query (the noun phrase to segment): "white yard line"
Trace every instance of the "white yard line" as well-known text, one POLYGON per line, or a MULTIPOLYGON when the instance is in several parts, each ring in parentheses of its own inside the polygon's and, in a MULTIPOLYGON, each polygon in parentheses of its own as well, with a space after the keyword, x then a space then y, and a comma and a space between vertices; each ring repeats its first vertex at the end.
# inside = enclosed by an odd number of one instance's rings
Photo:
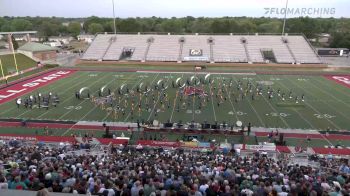
MULTIPOLYGON (((237 121, 239 120, 236 109, 235 108, 231 99, 231 97, 228 91, 228 89, 226 85, 225 86, 225 90, 227 95, 232 108, 236 118, 236 122, 237 121)), ((223 80, 222 79, 222 84, 223 84, 223 80)), ((222 78, 221 73, 220 76, 222 78)))
MULTIPOLYGON (((83 119, 89 114, 97 108, 96 104, 92 109, 77 121, 81 121, 83 119)), ((70 128, 65 131, 61 136, 63 136, 71 130, 73 129, 73 127, 77 124, 73 124, 70 128)), ((92 86, 102 79, 103 78, 105 77, 101 77, 101 78, 95 81, 91 86, 92 86)), ((67 112, 58 119, 60 119, 64 116, 71 112, 73 110, 71 110, 67 112)), ((85 99, 85 100, 78 104, 77 106, 81 105, 83 103, 88 100, 91 100, 89 99, 85 99)), ((116 80, 112 80, 105 85, 108 85, 116 80)), ((93 93, 93 94, 99 91, 100 90, 98 90, 93 93)), ((106 76, 108 76, 107 74, 106 76)))
POLYGON ((328 142, 331 146, 334 146, 326 137, 325 138, 323 134, 321 134, 322 138, 328 142))
MULTIPOLYGON (((94 85, 103 79, 105 79, 106 76, 108 77, 108 75, 103 76, 104 77, 102 77, 97 80, 88 86, 90 87, 94 86, 94 85)), ((62 115, 58 118, 60 120, 65 116, 74 110, 70 110, 68 111, 62 115)), ((84 103, 88 100, 89 100, 91 99, 86 99, 84 100, 77 105, 75 106, 79 106, 84 103)), ((107 83, 107 85, 113 82, 115 80, 111 80, 111 81, 107 83)), ((100 90, 98 90, 92 93, 93 94, 94 94, 100 90)))
MULTIPOLYGON (((150 113, 149 117, 148 117, 147 121, 149 121, 151 117, 153 112, 157 105, 160 98, 160 96, 159 96, 151 112, 150 113)), ((165 83, 168 83, 170 79, 170 76, 173 74, 171 73, 167 76, 169 76, 167 82, 165 83)))
MULTIPOLYGON (((349 104, 344 102, 331 94, 324 90, 319 87, 311 82, 307 83, 312 85, 321 91, 325 94, 326 94, 334 98, 334 100, 338 100, 336 101, 343 103, 344 105, 345 106, 349 108, 350 108, 350 105, 349 104)), ((347 115, 342 113, 342 112, 335 110, 333 111, 335 111, 342 115, 343 117, 348 118, 349 121, 350 119, 350 118, 347 117, 347 115)))
MULTIPOLYGON (((308 122, 307 118, 304 118, 302 114, 300 114, 296 109, 292 110, 297 113, 302 120, 303 120, 313 128, 311 129, 316 129, 313 124, 309 121, 308 122)), ((287 89, 289 88, 287 87, 283 84, 283 82, 278 83, 284 88, 287 89)))
MULTIPOLYGON (((170 122, 172 122, 173 114, 175 110, 175 105, 177 102, 177 97, 176 95, 174 102, 171 114, 170 118, 170 122)), ((182 79, 183 75, 183 73, 181 76, 182 79)), ((177 91, 177 89, 175 93, 179 92, 177 91)))
MULTIPOLYGON (((74 88, 78 85, 80 85, 80 84, 85 82, 91 78, 87 78, 87 79, 77 83, 74 85, 70 87, 64 91, 63 92, 62 94, 64 94, 71 89, 74 88)), ((66 99, 62 102, 60 102, 60 105, 62 105, 68 101, 74 98, 75 97, 71 96, 67 99, 66 99)), ((46 112, 34 118, 40 118, 45 115, 49 112, 51 112, 51 110, 47 110, 46 112)))
MULTIPOLYGON (((265 101, 271 108, 274 112, 279 113, 271 104, 265 97, 264 95, 261 95, 265 101)), ((288 128, 290 128, 289 124, 279 115, 279 117, 282 121, 287 127, 288 128)), ((262 79, 257 75, 257 76, 259 79, 260 80, 262 79)), ((257 87, 252 84, 255 88, 257 87)))
MULTIPOLYGON (((158 76, 160 74, 157 74, 154 78, 150 84, 150 86, 151 88, 154 82, 158 76)), ((143 78, 142 77, 140 81, 137 82, 139 83, 135 83, 137 84, 131 88, 133 88, 140 84, 141 80, 142 81, 145 79, 143 78)), ((131 113, 131 111, 130 111, 127 116, 124 120, 125 123, 128 119, 131 113)), ((143 96, 144 95, 141 95, 141 101, 143 96)))
POLYGON ((217 120, 217 118, 215 110, 213 101, 213 97, 212 92, 211 85, 209 85, 209 89, 211 98, 212 107, 214 115, 214 117, 215 123, 217 120))
MULTIPOLYGON (((173 71, 175 72, 167 71, 135 71, 138 73, 156 73, 173 74, 186 74, 193 75, 193 71, 185 72, 173 71)), ((215 74, 232 75, 248 75, 253 76, 251 75, 256 75, 256 73, 235 73, 219 72, 199 72, 196 74, 203 74, 201 75, 210 74, 215 74)))
MULTIPOLYGON (((141 78, 137 83, 135 83, 134 87, 133 85, 131 89, 134 89, 138 84, 139 86, 140 81, 141 81, 145 78, 141 78)), ((109 115, 108 112, 107 113, 103 119, 102 118, 102 122, 103 122, 107 119, 109 115)), ((130 80, 128 79, 131 79, 131 76, 129 76, 124 82, 125 83, 130 80)), ((124 96, 121 100, 121 101, 125 100, 125 98, 124 96)))
MULTIPOLYGON (((13 110, 17 109, 17 107, 13 108, 15 107, 13 107, 9 108, 9 109, 2 112, 0 114, 1 115, 13 110)), ((44 87, 38 88, 40 89, 35 89, 32 91, 24 95, 21 96, 23 96, 34 93, 38 91, 40 91, 38 90, 46 87, 45 85, 44 87)), ((69 81, 64 81, 63 83, 55 87, 55 89, 60 87, 64 84, 66 84, 66 82, 69 83, 67 82, 69 81)), ((45 91, 44 93, 48 92, 49 91, 45 91)), ((79 78, 82 76, 77 77, 79 78)), ((60 81, 59 79, 58 81, 60 81)), ((53 82, 52 84, 54 84, 53 82)), ((75 82, 75 79, 74 80, 75 82)))
MULTIPOLYGON (((307 105, 313 110, 319 114, 321 114, 321 112, 316 109, 310 104, 307 103, 307 101, 304 103, 307 105)), ((285 78, 288 80, 297 87, 303 91, 303 87, 302 89, 298 84, 293 82, 293 80, 289 80, 286 76, 285 78)), ((335 123, 327 118, 324 118, 329 122, 335 127, 338 129, 340 129, 335 123)), ((305 95, 307 93, 313 97, 312 94, 311 94, 307 91, 305 91, 305 95)))
MULTIPOLYGON (((254 112, 256 116, 260 122, 263 127, 266 127, 266 125, 263 120, 262 120, 260 116, 254 107, 251 103, 252 102, 248 99, 250 98, 247 98, 247 101, 251 108, 254 112)), ((234 80, 236 84, 238 84, 237 80, 233 77, 233 81, 234 80)))
MULTIPOLYGON (((84 76, 82 75, 76 78, 72 81, 68 80, 65 81, 61 84, 55 87, 45 91, 41 94, 44 94, 50 92, 54 92, 54 90, 56 90, 60 89, 60 87, 64 86, 68 84, 68 86, 71 82, 75 81, 80 78, 84 76)), ((27 113, 32 111, 34 110, 28 109, 27 110, 15 117, 16 118, 18 118, 27 113)), ((39 90, 40 89, 35 89, 35 91, 30 92, 32 93, 39 90)), ((16 107, 14 108, 11 109, 14 110, 18 108, 16 107)), ((64 94, 63 92, 62 94, 64 94)), ((35 116, 34 118, 36 118, 35 116)), ((60 93, 61 95, 61 92, 60 93)))
MULTIPOLYGON (((335 87, 333 86, 328 82, 327 81, 333 81, 333 80, 326 79, 326 78, 321 78, 323 79, 324 79, 328 80, 326 81, 322 80, 319 78, 317 78, 313 81, 319 81, 317 82, 321 83, 321 85, 325 84, 330 88, 331 88, 336 91, 350 98, 350 94, 345 93, 342 91, 338 89, 338 85, 337 87, 336 85, 337 88, 333 88, 335 87)), ((344 86, 339 85, 339 87, 343 87, 344 86)))

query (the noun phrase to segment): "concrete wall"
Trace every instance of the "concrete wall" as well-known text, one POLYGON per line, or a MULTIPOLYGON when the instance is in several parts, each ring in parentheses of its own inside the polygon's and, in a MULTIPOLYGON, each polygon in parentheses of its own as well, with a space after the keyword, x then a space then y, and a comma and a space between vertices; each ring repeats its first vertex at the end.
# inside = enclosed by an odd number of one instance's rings
POLYGON ((47 51, 45 52, 37 52, 33 53, 33 56, 38 59, 45 61, 45 60, 49 60, 56 59, 57 57, 56 51, 47 51))
POLYGON ((32 52, 20 50, 17 50, 17 52, 25 55, 30 58, 33 58, 33 56, 32 52))

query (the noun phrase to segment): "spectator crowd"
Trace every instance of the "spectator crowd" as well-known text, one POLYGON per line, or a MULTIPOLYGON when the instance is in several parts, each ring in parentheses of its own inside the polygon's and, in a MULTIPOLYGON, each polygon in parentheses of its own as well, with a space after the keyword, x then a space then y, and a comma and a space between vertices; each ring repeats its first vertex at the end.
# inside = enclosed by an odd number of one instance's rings
POLYGON ((178 150, 148 149, 138 149, 131 147, 111 147, 106 151, 96 155, 91 154, 67 153, 65 148, 29 145, 12 147, 6 144, 0 147, 0 194, 2 189, 14 189, 38 191, 38 195, 50 195, 50 192, 56 192, 114 196, 227 196, 231 195, 244 196, 297 196, 350 195, 350 172, 347 160, 319 159, 320 167, 291 165, 288 158, 270 158, 257 152, 246 156, 239 156, 232 151, 226 154, 218 153, 185 152, 178 150))

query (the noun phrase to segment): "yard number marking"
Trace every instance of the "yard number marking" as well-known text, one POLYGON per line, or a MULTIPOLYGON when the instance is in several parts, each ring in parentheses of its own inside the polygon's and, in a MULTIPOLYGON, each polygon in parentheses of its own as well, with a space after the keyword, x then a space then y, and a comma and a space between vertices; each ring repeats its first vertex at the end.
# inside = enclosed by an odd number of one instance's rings
POLYGON ((308 81, 310 79, 304 78, 299 78, 296 80, 301 81, 308 81))
POLYGON ((319 119, 331 119, 337 117, 329 114, 314 114, 315 117, 319 119))
POLYGON ((82 109, 82 106, 67 106, 63 108, 66 108, 64 109, 71 110, 78 110, 82 109))
MULTIPOLYGON (((248 114, 240 111, 238 111, 235 113, 239 116, 242 116, 248 114)), ((233 115, 236 114, 232 111, 228 112, 229 115, 233 115)))
MULTIPOLYGON (((192 114, 193 113, 192 110, 186 110, 187 115, 188 114, 192 114)), ((194 113, 197 114, 201 114, 201 110, 195 110, 194 113)))
POLYGON ((279 113, 274 112, 266 114, 265 113, 266 116, 279 117, 286 118, 284 117, 290 116, 290 114, 284 113, 279 113))
POLYGON ((271 81, 279 81, 283 79, 277 78, 270 78, 271 81))

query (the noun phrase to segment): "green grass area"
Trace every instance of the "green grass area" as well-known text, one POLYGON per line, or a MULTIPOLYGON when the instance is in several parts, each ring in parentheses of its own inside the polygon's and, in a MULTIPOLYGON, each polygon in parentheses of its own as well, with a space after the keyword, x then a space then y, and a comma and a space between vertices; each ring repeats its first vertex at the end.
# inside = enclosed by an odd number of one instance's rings
POLYGON ((276 66, 265 66, 257 65, 252 67, 251 65, 244 64, 232 66, 212 66, 212 64, 206 64, 198 63, 194 65, 188 64, 180 64, 176 63, 170 64, 137 64, 119 63, 115 64, 111 63, 110 64, 104 63, 105 64, 97 63, 81 63, 76 65, 76 67, 82 70, 86 69, 88 70, 92 69, 97 70, 108 70, 115 71, 128 69, 145 70, 164 70, 189 71, 193 71, 195 66, 200 66, 204 65, 207 68, 203 71, 217 71, 240 72, 272 72, 276 74, 281 73, 289 73, 291 72, 305 74, 318 74, 318 75, 326 73, 332 74, 341 73, 350 73, 350 67, 346 67, 335 69, 322 68, 310 67, 300 67, 296 66, 292 67, 281 67, 276 64, 276 66))
MULTIPOLYGON (((4 71, 5 76, 6 75, 17 72, 16 71, 16 68, 14 58, 12 54, 7 54, 9 55, 0 55, 0 59, 1 59, 4 71)), ((36 62, 30 58, 22 54, 15 54, 16 58, 17 66, 18 64, 18 69, 19 71, 27 69, 33 67, 37 66, 37 62, 36 62)))
MULTIPOLYGON (((350 141, 346 141, 344 140, 342 141, 338 140, 334 140, 316 139, 312 139, 308 142, 306 139, 294 138, 285 138, 286 144, 288 146, 293 146, 312 147, 319 147, 332 146, 338 145, 338 144, 346 147, 350 147, 350 141)), ((267 142, 269 141, 267 137, 258 137, 258 142, 267 142)))
MULTIPOLYGON (((250 122, 255 127, 274 127, 281 128, 326 130, 328 126, 333 130, 347 130, 350 126, 350 89, 340 85, 321 76, 285 75, 244 75, 212 74, 211 78, 216 82, 211 85, 196 86, 209 95, 206 99, 198 96, 183 96, 180 102, 179 89, 172 87, 171 83, 181 76, 185 81, 192 74, 170 73, 103 72, 93 71, 78 71, 69 77, 43 87, 29 94, 36 94, 40 92, 44 95, 50 92, 58 94, 61 101, 58 107, 52 107, 48 110, 36 108, 26 109, 22 106, 18 109, 13 101, 0 105, 0 118, 13 118, 86 121, 129 122, 157 120, 161 122, 176 122, 180 121, 185 122, 195 121, 201 123, 205 121, 213 124, 216 120, 219 124, 224 121, 229 124, 234 124, 238 119, 246 125, 250 122), (250 92, 242 99, 236 97, 239 93, 237 89, 238 80, 242 82, 245 89, 250 80, 255 91, 257 82, 264 81, 271 84, 270 88, 286 93, 287 102, 292 104, 288 107, 280 107, 281 99, 276 96, 270 101, 266 93, 268 86, 263 85, 263 96, 257 96, 252 101, 250 92), (103 108, 95 104, 89 99, 77 100, 74 93, 84 87, 89 87, 91 95, 97 97, 99 89, 106 85, 115 94, 113 107, 107 106, 103 108), (136 92, 136 88, 142 83, 152 88, 161 80, 170 87, 165 92, 167 98, 161 98, 162 92, 155 90, 149 92, 147 96, 136 92), (305 102, 301 102, 304 106, 293 107, 294 99, 287 98, 289 91, 298 96, 305 95, 305 102), (127 84, 131 94, 119 95, 116 90, 124 84, 127 84), (117 113, 113 112, 117 105, 124 109, 124 114, 120 109, 117 113), (220 94, 219 89, 224 89, 221 96, 215 97, 220 94), (143 106, 138 110, 138 101, 143 106), (199 102, 202 102, 202 106, 199 110, 199 102), (222 102, 218 107, 217 102, 222 102), (178 112, 176 106, 180 106, 178 112)), ((205 75, 198 75, 199 79, 205 75)))

